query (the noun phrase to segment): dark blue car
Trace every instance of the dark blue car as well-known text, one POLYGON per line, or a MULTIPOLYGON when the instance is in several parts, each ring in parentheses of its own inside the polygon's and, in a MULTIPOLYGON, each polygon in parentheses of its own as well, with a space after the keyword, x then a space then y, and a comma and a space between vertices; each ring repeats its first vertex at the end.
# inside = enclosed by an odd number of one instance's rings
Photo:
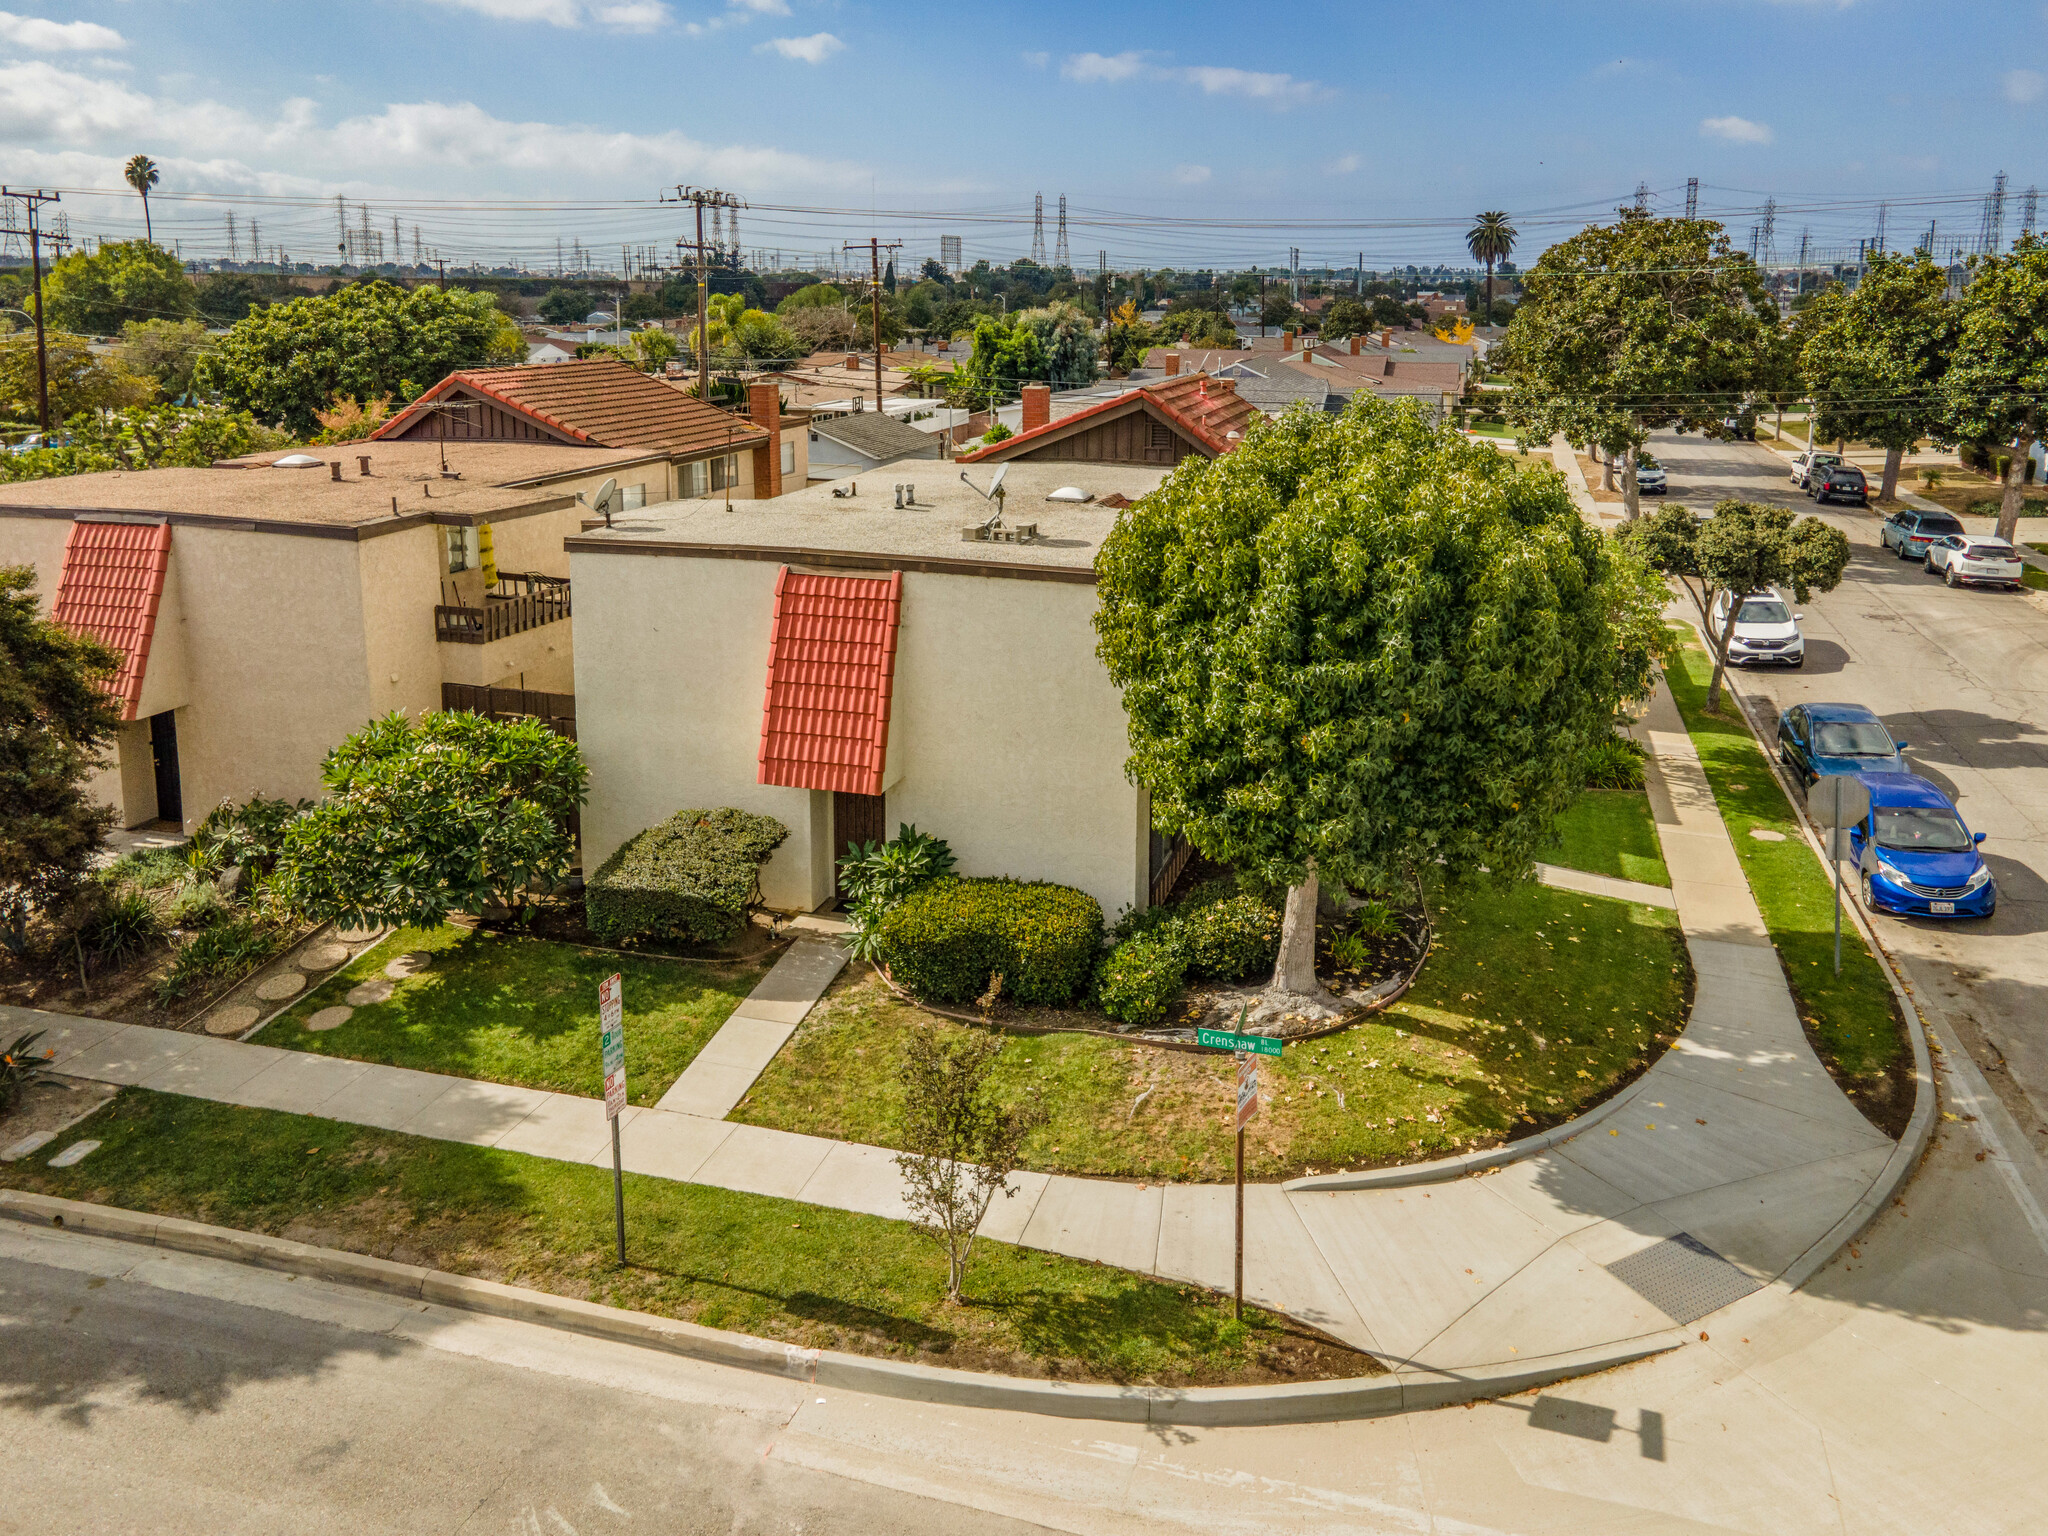
POLYGON ((1779 717, 1778 749, 1781 762, 1798 772, 1807 785, 1828 774, 1908 773, 1903 753, 1908 743, 1895 740, 1877 716, 1864 706, 1840 703, 1814 703, 1790 707, 1779 717))
POLYGON ((1997 896, 1994 879, 1977 850, 1984 834, 1971 834, 1946 795, 1929 781, 1908 773, 1872 773, 1859 776, 1872 795, 1869 816, 1850 833, 1850 852, 1862 872, 1862 888, 1866 909, 1902 916, 1989 918, 1995 910, 1997 896))

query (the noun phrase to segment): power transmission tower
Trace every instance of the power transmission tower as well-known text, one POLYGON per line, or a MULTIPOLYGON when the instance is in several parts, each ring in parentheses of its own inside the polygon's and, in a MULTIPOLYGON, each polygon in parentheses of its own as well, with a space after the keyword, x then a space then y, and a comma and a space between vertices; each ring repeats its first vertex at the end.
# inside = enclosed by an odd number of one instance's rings
POLYGON ((744 206, 743 200, 727 191, 678 185, 675 198, 664 197, 662 201, 691 203, 694 207, 696 236, 694 241, 679 239, 674 243, 678 252, 688 249, 695 253, 698 272, 698 325, 696 349, 698 358, 699 400, 709 404, 708 375, 708 261, 712 250, 705 242, 704 211, 706 207, 735 209, 744 206))
POLYGON ((420 227, 415 223, 413 231, 414 266, 423 265, 423 253, 420 227))
POLYGON ((1070 257, 1067 226, 1067 199, 1065 194, 1061 194, 1058 201, 1057 234, 1054 261, 1054 266, 1062 268, 1070 268, 1070 257))
POLYGON ((1882 254, 1886 249, 1886 230, 1888 215, 1888 203, 1881 202, 1878 209, 1876 229, 1872 250, 1882 254))
POLYGON ((1689 220, 1697 219, 1698 210, 1698 202, 1699 180, 1696 176, 1688 179, 1685 206, 1686 210, 1685 217, 1689 220))
POLYGON ((1107 270, 1106 261, 1106 250, 1098 250, 1098 275, 1106 275, 1107 270))
POLYGON ((1046 257, 1044 233, 1044 213, 1042 193, 1037 193, 1035 199, 1034 224, 1030 258, 1035 264, 1044 266, 1046 257))
POLYGON ((46 240, 60 248, 69 244, 68 221, 60 215, 58 231, 47 235, 40 229, 39 217, 41 205, 60 202, 60 194, 40 190, 18 191, 0 185, 0 199, 20 201, 24 209, 31 262, 37 356, 37 393, 39 426, 46 439, 51 427, 47 372, 47 346, 42 289, 41 244, 46 240))
POLYGON ((1995 175, 1993 189, 1985 201, 1982 227, 1980 231, 1980 249, 1983 254, 1996 254, 2002 245, 2007 175, 2002 170, 1995 175))
POLYGON ((252 218, 249 225, 249 245, 252 263, 260 263, 262 259, 262 247, 260 241, 260 224, 256 219, 252 218))
POLYGON ((2030 186, 2023 195, 2021 201, 2021 236, 2025 237, 2034 234, 2037 213, 2038 193, 2036 188, 2030 186))
POLYGON ((1774 198, 1768 198, 1765 205, 1761 233, 1762 261, 1765 266, 1775 266, 1776 256, 1774 239, 1775 235, 1776 207, 1774 198))
MULTIPOLYGON (((901 248, 901 242, 880 242, 878 238, 872 236, 867 243, 870 247, 872 268, 871 293, 875 358, 876 410, 879 415, 883 410, 883 344, 881 330, 881 297, 882 291, 881 252, 886 249, 892 253, 901 248)), ((843 245, 842 250, 856 250, 858 242, 843 245)))
POLYGON ((1649 190, 1645 181, 1639 181, 1634 196, 1634 207, 1639 212, 1647 212, 1649 205, 1649 190))
POLYGON ((231 262, 237 260, 239 254, 238 250, 235 213, 231 209, 226 215, 226 228, 229 256, 231 262))
POLYGON ((736 270, 744 264, 740 243, 738 208, 736 204, 728 213, 728 238, 731 254, 731 264, 736 270))
POLYGON ((345 198, 337 193, 336 201, 338 241, 337 248, 337 264, 345 264, 348 256, 348 225, 345 198))

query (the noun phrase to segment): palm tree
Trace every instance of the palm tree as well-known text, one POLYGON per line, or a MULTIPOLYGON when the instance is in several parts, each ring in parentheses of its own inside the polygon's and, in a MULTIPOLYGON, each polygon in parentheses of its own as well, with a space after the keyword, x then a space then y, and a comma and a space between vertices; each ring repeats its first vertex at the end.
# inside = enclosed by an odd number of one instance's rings
POLYGON ((1505 261, 1511 256, 1518 233, 1510 222, 1510 217, 1505 211, 1490 211, 1479 214, 1467 238, 1468 249, 1473 257, 1486 264, 1486 322, 1491 325, 1491 306, 1493 294, 1493 274, 1496 261, 1505 261))
POLYGON ((153 230, 150 219, 148 203, 149 191, 159 182, 159 169, 147 155, 137 154, 128 161, 124 170, 124 179, 141 196, 145 218, 146 239, 153 243, 153 230))

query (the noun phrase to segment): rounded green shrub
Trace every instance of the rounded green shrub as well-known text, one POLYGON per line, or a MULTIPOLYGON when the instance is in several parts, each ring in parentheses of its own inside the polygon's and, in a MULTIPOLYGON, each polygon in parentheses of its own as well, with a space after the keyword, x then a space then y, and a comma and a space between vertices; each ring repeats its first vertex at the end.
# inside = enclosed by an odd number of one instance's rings
POLYGON ((1104 919, 1099 904, 1080 890, 1046 882, 949 877, 935 880, 908 895, 880 920, 879 952, 895 980, 912 993, 934 1001, 963 1003, 983 996, 993 975, 1003 976, 1002 996, 1024 1004, 1062 1004, 1083 993, 1091 979, 1101 946, 1104 919))
POLYGON ((1176 924, 1190 971, 1214 980, 1235 981, 1275 966, 1280 939, 1281 913, 1255 895, 1235 895, 1201 906, 1185 908, 1176 924))
POLYGON ((1154 1025, 1163 1018, 1174 995, 1182 988, 1188 967, 1188 955, 1170 930, 1159 930, 1122 941, 1104 961, 1096 984, 1099 1006, 1112 1018, 1139 1027, 1154 1025))
POLYGON ((696 943, 726 942, 744 931, 747 908, 755 897, 759 866, 789 834, 777 819, 728 807, 711 810, 683 810, 658 826, 643 831, 614 852, 585 886, 585 921, 592 933, 605 940, 670 937, 696 943))

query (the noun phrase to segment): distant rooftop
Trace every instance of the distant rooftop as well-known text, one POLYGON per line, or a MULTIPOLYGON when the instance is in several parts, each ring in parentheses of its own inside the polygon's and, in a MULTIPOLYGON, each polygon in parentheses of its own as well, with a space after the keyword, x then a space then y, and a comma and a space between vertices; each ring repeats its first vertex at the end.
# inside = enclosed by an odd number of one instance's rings
POLYGON ((1134 501, 1159 486, 1166 472, 1155 467, 1023 461, 1006 466, 1004 524, 1037 523, 1040 537, 1029 544, 964 540, 961 529, 985 522, 995 508, 960 478, 985 491, 997 466, 962 469, 959 465, 907 461, 834 482, 818 482, 773 500, 725 503, 715 500, 672 501, 614 518, 613 528, 589 530, 570 543, 579 553, 662 545, 687 555, 693 546, 710 550, 754 549, 801 563, 803 553, 835 553, 904 560, 940 560, 1089 570, 1119 513, 1100 503, 1112 494, 1134 501), (1050 492, 1070 486, 1097 499, 1087 503, 1047 501, 1050 492), (916 504, 898 508, 893 487, 906 482, 915 486, 916 504), (835 497, 832 491, 856 489, 859 494, 835 497))

